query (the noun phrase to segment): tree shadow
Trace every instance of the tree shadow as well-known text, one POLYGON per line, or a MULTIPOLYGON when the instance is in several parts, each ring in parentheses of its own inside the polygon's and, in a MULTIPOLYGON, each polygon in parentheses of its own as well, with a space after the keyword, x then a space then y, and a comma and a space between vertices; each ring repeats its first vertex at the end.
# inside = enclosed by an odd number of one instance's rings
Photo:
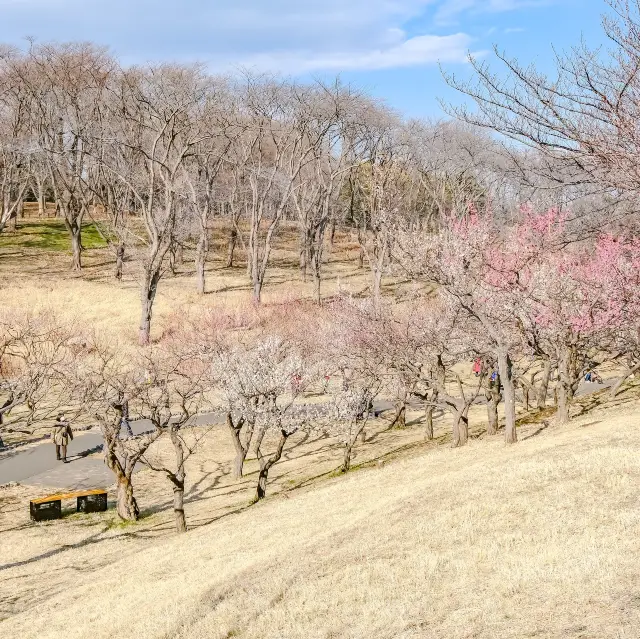
POLYGON ((41 560, 50 558, 57 555, 70 550, 74 550, 80 548, 98 543, 104 540, 101 536, 110 528, 106 527, 104 529, 74 544, 66 544, 62 546, 45 552, 25 560, 0 565, 0 571, 6 570, 31 564, 41 560))
POLYGON ((91 455, 97 453, 101 452, 103 449, 103 444, 98 444, 98 445, 75 454, 71 456, 67 457, 67 462, 71 463, 74 461, 78 461, 91 455))
POLYGON ((548 428, 549 428, 549 424, 550 423, 546 422, 544 424, 532 433, 521 439, 521 441, 525 441, 539 435, 543 432, 548 428))

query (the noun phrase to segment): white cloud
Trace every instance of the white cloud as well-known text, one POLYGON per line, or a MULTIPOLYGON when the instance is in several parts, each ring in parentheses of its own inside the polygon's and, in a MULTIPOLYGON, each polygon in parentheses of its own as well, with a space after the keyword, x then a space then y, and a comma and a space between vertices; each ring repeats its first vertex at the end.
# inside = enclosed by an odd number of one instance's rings
POLYGON ((471 38, 463 33, 446 36, 427 35, 410 38, 397 45, 381 49, 359 51, 315 54, 309 51, 300 51, 296 52, 284 51, 257 55, 242 61, 243 65, 261 70, 279 69, 291 73, 299 73, 323 70, 335 71, 356 69, 365 70, 406 67, 444 62, 464 62, 468 54, 471 38))
POLYGON ((126 63, 161 59, 202 60, 220 69, 241 65, 291 73, 311 71, 353 69, 376 69, 462 61, 473 40, 460 29, 434 29, 433 16, 452 18, 482 6, 494 11, 506 10, 521 2, 539 2, 543 0, 109 0, 0 0, 0 41, 16 42, 27 34, 41 40, 90 40, 110 46, 126 63), (415 18, 422 26, 406 34, 405 29, 415 18))
POLYGON ((441 3, 435 15, 436 22, 443 23, 449 23, 457 21, 462 14, 469 13, 473 14, 484 13, 499 13, 518 10, 529 7, 539 7, 550 4, 556 0, 448 0, 441 3))

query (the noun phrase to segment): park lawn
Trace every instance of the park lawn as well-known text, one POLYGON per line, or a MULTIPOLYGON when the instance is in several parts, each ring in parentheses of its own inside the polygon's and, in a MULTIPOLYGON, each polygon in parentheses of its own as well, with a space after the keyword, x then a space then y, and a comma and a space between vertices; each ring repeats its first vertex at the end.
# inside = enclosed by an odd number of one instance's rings
MULTIPOLYGON (((35 524, 28 521, 28 498, 42 495, 43 487, 13 486, 0 491, 0 637, 101 638, 122 637, 159 638, 395 638, 636 637, 640 626, 639 581, 640 523, 637 488, 640 471, 640 444, 636 427, 640 404, 626 395, 614 406, 601 407, 602 396, 578 401, 579 418, 563 429, 547 425, 548 415, 520 420, 520 444, 506 448, 501 437, 483 438, 484 407, 474 407, 471 443, 461 450, 449 450, 450 418, 436 421, 437 442, 423 443, 421 424, 387 432, 383 423, 356 452, 354 473, 334 478, 342 453, 335 441, 291 442, 282 462, 273 468, 266 502, 252 506, 257 462, 249 459, 247 476, 238 482, 229 477, 234 448, 223 428, 194 457, 187 471, 187 521, 191 529, 184 537, 173 534, 170 485, 162 476, 144 470, 134 482, 145 517, 134 525, 117 523, 114 513, 69 516, 60 521, 35 524)), ((24 222, 24 229, 44 225, 64 248, 47 248, 54 240, 42 238, 33 250, 13 251, 12 235, 1 235, 3 284, 0 303, 68 317, 114 338, 135 342, 139 300, 136 255, 127 263, 123 282, 113 280, 112 259, 105 250, 90 252, 82 274, 69 272, 69 243, 63 223, 52 221, 24 222)), ((242 258, 233 269, 223 269, 224 233, 217 232, 209 273, 209 295, 197 297, 193 285, 193 257, 189 253, 177 275, 162 280, 156 307, 156 330, 185 308, 245 305, 251 296, 242 258)), ((311 283, 302 281, 296 265, 296 235, 284 232, 275 252, 265 303, 310 296, 311 283)), ((345 235, 326 266, 325 295, 344 290, 366 295, 370 273, 356 268, 354 247, 345 235)), ((19 230, 13 241, 30 237, 19 230)), ((392 280, 386 294, 397 293, 392 280)))
MULTIPOLYGON (((7 231, 0 233, 0 306, 55 314, 62 319, 76 321, 79 325, 93 328, 104 334, 135 344, 140 314, 140 264, 146 252, 143 245, 128 246, 122 282, 114 279, 115 255, 107 248, 93 225, 88 225, 83 232, 83 245, 90 250, 83 253, 83 270, 79 272, 71 269, 70 241, 63 222, 55 219, 41 220, 26 220, 19 222, 18 233, 7 231)), ((185 310, 209 309, 213 307, 242 307, 251 303, 251 283, 246 271, 246 255, 242 246, 237 246, 234 267, 225 269, 228 229, 221 220, 213 224, 211 248, 207 269, 207 295, 201 296, 196 293, 195 254, 192 245, 184 251, 184 263, 178 264, 176 274, 166 273, 160 283, 154 309, 153 336, 160 336, 164 323, 185 310)), ((267 274, 263 299, 265 304, 277 304, 297 299, 310 299, 313 294, 313 283, 310 277, 304 282, 299 268, 298 235, 292 223, 286 223, 275 240, 270 267, 267 274)), ((368 268, 357 269, 357 249, 349 234, 338 232, 334 249, 325 251, 322 288, 324 296, 328 297, 341 292, 358 296, 367 294, 371 276, 368 268)), ((387 277, 384 292, 391 296, 397 294, 393 277, 387 277)))
MULTIPOLYGON (((204 473, 212 485, 186 507, 191 530, 181 537, 170 532, 170 511, 159 520, 160 512, 135 524, 102 532, 96 519, 73 516, 60 522, 14 527, 6 532, 5 557, 17 552, 14 565, 4 569, 0 599, 12 610, 0 624, 1 636, 62 638, 223 639, 434 638, 604 638, 637 637, 640 626, 640 512, 637 487, 640 476, 640 439, 637 432, 638 401, 627 396, 613 406, 597 406, 602 398, 584 399, 585 414, 563 427, 522 426, 519 445, 505 446, 502 437, 471 439, 467 447, 452 450, 445 444, 401 455, 383 466, 368 466, 346 475, 279 492, 258 505, 249 506, 243 479, 235 488, 226 475, 232 456, 231 443, 215 442, 216 456, 204 473), (224 495, 239 502, 220 511, 215 505, 224 495), (20 538, 29 541, 29 553, 13 545, 20 538)), ((310 456, 327 456, 324 445, 315 451, 302 450, 279 469, 285 482, 310 463, 310 456)), ((162 484, 166 510, 171 488, 162 484)), ((193 471, 190 481, 198 485, 202 479, 193 471)))
MULTIPOLYGON (((62 252, 71 252, 71 239, 63 221, 58 219, 34 220, 25 219, 18 222, 18 227, 16 231, 5 229, 0 235, 0 248, 10 248, 17 249, 21 248, 38 249, 45 251, 62 252)), ((85 223, 82 228, 82 244, 85 249, 105 248, 107 244, 93 223, 85 223)))

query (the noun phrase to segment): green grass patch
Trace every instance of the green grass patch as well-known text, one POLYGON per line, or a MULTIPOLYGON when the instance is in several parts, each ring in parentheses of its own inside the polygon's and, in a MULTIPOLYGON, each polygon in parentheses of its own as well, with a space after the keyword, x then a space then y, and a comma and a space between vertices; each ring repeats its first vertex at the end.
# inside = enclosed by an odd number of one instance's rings
POLYGON ((545 420, 552 418, 557 414, 557 406, 548 406, 541 409, 534 409, 516 419, 516 426, 531 425, 544 423, 545 420))
MULTIPOLYGON (((0 235, 0 248, 33 248, 56 252, 71 252, 71 237, 62 220, 53 219, 51 220, 20 220, 16 231, 5 229, 0 235)), ((82 226, 82 244, 85 249, 103 248, 107 245, 94 223, 87 223, 82 226)))

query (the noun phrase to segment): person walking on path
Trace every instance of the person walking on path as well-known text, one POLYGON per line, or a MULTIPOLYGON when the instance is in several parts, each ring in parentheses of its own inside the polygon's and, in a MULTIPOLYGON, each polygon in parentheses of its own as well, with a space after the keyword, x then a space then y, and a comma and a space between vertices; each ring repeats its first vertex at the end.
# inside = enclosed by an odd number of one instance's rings
POLYGON ((132 438, 134 435, 130 424, 129 417, 129 405, 127 399, 123 399, 122 403, 119 406, 121 413, 121 419, 120 426, 125 429, 127 437, 132 438))
POLYGON ((52 439, 56 449, 56 459, 61 460, 62 458, 63 463, 67 463, 66 454, 69 441, 73 439, 73 433, 69 423, 65 418, 65 414, 59 414, 53 427, 52 439))

